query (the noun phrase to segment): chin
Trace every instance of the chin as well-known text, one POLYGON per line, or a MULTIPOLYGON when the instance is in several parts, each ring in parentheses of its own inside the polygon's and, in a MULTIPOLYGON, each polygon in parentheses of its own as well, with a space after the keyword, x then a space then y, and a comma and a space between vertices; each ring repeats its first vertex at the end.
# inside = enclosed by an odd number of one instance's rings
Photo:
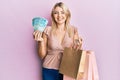
POLYGON ((65 23, 65 21, 59 21, 56 23, 61 24, 65 23))

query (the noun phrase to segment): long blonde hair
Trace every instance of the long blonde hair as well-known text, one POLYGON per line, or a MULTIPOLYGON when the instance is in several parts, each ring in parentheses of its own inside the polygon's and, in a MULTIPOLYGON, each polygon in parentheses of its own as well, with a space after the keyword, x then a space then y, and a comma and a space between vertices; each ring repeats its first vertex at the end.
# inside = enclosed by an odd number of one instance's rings
POLYGON ((72 36, 72 30, 71 32, 70 22, 71 14, 67 6, 62 2, 59 2, 55 4, 52 10, 51 14, 52 22, 52 26, 51 24, 52 28, 52 32, 54 33, 57 28, 57 24, 55 20, 53 14, 55 13, 53 13, 56 7, 59 7, 63 9, 65 13, 66 17, 65 26, 66 31, 68 32, 69 36, 72 36))

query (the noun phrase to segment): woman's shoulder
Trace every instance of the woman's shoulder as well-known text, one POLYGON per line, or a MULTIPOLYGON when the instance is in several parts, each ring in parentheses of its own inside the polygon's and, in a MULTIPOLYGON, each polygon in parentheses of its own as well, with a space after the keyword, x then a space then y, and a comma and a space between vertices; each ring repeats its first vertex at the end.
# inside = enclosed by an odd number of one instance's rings
POLYGON ((48 35, 49 34, 51 30, 51 26, 46 26, 45 31, 44 29, 44 33, 48 35))
POLYGON ((70 25, 70 27, 73 31, 78 29, 77 28, 77 27, 73 25, 70 25))
POLYGON ((46 29, 51 29, 51 26, 46 26, 45 30, 46 29))
POLYGON ((73 28, 78 28, 74 25, 69 25, 73 28))
POLYGON ((46 26, 46 27, 44 31, 46 31, 46 30, 49 31, 50 31, 52 27, 50 26, 46 26))

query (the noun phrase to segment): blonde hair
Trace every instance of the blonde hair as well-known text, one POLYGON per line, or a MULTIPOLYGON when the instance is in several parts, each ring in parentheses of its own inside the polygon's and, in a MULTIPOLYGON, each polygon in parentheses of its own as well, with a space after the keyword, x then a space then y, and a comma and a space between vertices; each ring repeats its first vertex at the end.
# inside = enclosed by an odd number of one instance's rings
POLYGON ((62 2, 59 2, 55 4, 53 8, 51 13, 52 21, 52 26, 51 24, 52 28, 52 32, 54 33, 57 28, 57 24, 55 20, 53 15, 54 13, 55 8, 58 7, 62 8, 64 10, 66 17, 65 26, 65 30, 68 32, 69 36, 72 36, 72 32, 70 26, 70 22, 71 14, 67 6, 62 2))

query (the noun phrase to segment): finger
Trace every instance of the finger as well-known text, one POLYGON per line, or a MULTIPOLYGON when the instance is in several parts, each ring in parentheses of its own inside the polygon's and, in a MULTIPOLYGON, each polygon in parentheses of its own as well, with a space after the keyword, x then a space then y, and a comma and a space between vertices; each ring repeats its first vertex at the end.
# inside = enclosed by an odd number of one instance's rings
POLYGON ((36 33, 38 36, 39 31, 37 29, 36 33))
POLYGON ((39 38, 36 40, 40 41, 43 41, 42 34, 42 32, 39 32, 37 37, 39 38))
POLYGON ((37 31, 36 37, 36 41, 39 41, 39 35, 40 35, 37 31))
POLYGON ((33 32, 33 37, 35 40, 35 32, 33 32))
POLYGON ((38 33, 38 41, 41 41, 42 40, 42 36, 41 35, 42 33, 38 33))
POLYGON ((76 48, 76 50, 80 50, 81 49, 81 45, 77 45, 76 48))
POLYGON ((75 50, 76 46, 76 42, 73 43, 73 47, 75 50))
POLYGON ((81 50, 81 45, 79 45, 78 50, 81 50))
POLYGON ((33 33, 34 36, 35 32, 35 30, 33 33))
POLYGON ((39 39, 38 38, 38 31, 36 31, 35 34, 35 40, 39 39))
POLYGON ((35 40, 39 39, 39 34, 40 36, 41 32, 37 30, 35 34, 36 35, 35 38, 36 36, 35 40))
POLYGON ((40 35, 41 41, 43 41, 43 37, 42 36, 43 34, 42 31, 40 35))
POLYGON ((79 38, 80 43, 81 45, 83 41, 82 38, 79 38))
POLYGON ((34 32, 32 33, 33 37, 34 39, 35 37, 34 32))
POLYGON ((79 46, 80 44, 80 42, 77 42, 76 45, 79 46))
POLYGON ((79 43, 76 44, 76 49, 79 50, 81 50, 81 46, 83 46, 79 43))
POLYGON ((35 41, 36 39, 36 34, 34 34, 35 39, 34 37, 35 41))
POLYGON ((73 49, 78 50, 78 46, 76 45, 74 45, 73 49))
POLYGON ((78 45, 76 48, 77 51, 80 50, 78 45))
POLYGON ((33 37, 35 40, 36 36, 36 31, 34 31, 33 33, 33 37))
POLYGON ((73 45, 73 49, 77 48, 76 47, 76 43, 74 41, 73 45))
POLYGON ((39 31, 37 30, 33 32, 33 35, 37 34, 35 33, 39 31))
POLYGON ((42 32, 40 32, 40 37, 42 37, 42 32))
POLYGON ((74 44, 73 49, 76 49, 76 46, 74 44))

